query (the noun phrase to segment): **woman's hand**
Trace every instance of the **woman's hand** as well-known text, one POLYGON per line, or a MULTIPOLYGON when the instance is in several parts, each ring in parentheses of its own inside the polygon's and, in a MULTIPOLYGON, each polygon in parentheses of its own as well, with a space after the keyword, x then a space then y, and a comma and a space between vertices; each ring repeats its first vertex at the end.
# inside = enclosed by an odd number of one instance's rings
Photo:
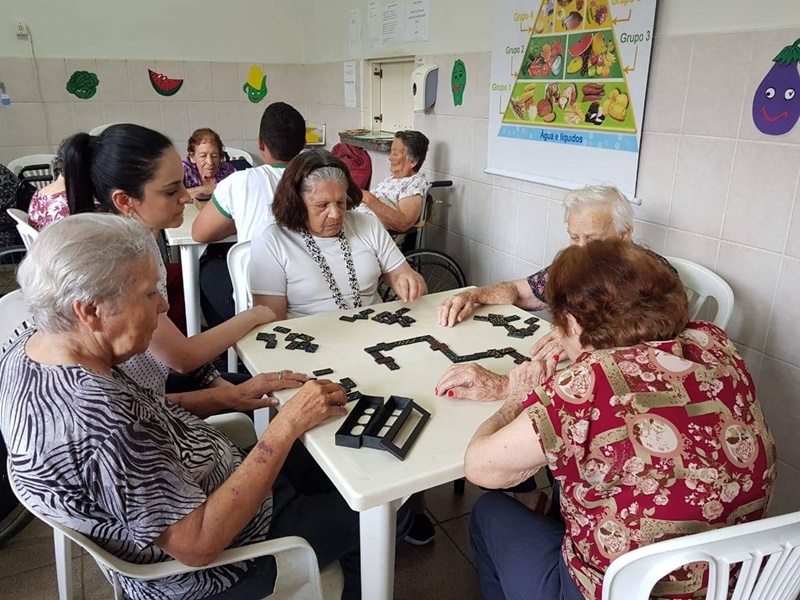
POLYGON ((440 326, 452 327, 470 316, 478 305, 476 290, 466 290, 451 296, 444 300, 437 310, 437 321, 440 326))
POLYGON ((411 269, 398 275, 392 287, 399 299, 406 303, 412 302, 421 296, 427 294, 427 287, 423 277, 419 274, 411 269))
POLYGON ((216 183, 213 181, 197 187, 190 188, 187 190, 190 195, 193 199, 201 200, 202 201, 210 199, 216 187, 216 183))
POLYGON ((252 324, 251 328, 278 320, 275 312, 270 308, 264 305, 257 305, 241 313, 247 315, 250 319, 252 324))
POLYGON ((531 349, 530 353, 532 360, 541 360, 546 361, 555 355, 564 356, 564 350, 562 346, 560 333, 555 327, 551 331, 537 341, 531 349))
POLYGON ((452 398, 467 399, 485 401, 493 401, 501 399, 507 395, 509 387, 509 381, 507 377, 494 373, 475 363, 463 365, 453 365, 448 368, 440 379, 435 388, 435 395, 446 395, 452 398))
POLYGON ((280 371, 276 373, 262 373, 243 383, 231 387, 229 402, 229 408, 240 412, 278 405, 276 398, 264 397, 269 393, 284 389, 301 387, 308 379, 307 375, 290 371, 280 371))
POLYGON ((546 360, 542 360, 534 359, 523 363, 515 367, 509 372, 508 379, 508 394, 510 399, 524 400, 530 393, 545 382, 550 377, 554 374, 558 360, 558 355, 552 355, 546 360))
POLYGON ((376 202, 382 202, 374 194, 367 190, 362 190, 362 203, 366 205, 368 208, 376 202))
POLYGON ((314 380, 306 382, 298 392, 284 404, 275 420, 279 419, 288 423, 298 437, 307 431, 331 416, 347 415, 346 404, 346 393, 342 386, 329 380, 314 380))

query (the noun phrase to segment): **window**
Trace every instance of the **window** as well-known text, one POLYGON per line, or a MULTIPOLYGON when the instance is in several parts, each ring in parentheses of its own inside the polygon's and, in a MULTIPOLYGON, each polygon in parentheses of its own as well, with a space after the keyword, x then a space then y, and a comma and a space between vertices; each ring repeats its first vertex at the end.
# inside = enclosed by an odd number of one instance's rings
POLYGON ((372 130, 394 132, 413 128, 414 121, 413 100, 411 85, 411 76, 415 66, 414 60, 409 58, 385 59, 372 62, 372 130))

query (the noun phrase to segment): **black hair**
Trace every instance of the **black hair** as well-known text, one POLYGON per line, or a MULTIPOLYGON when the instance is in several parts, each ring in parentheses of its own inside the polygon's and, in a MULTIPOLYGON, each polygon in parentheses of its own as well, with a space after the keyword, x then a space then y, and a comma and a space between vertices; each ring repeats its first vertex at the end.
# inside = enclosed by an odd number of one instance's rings
POLYGON ((276 102, 269 105, 265 110, 261 118, 259 136, 274 159, 286 162, 290 161, 304 149, 306 142, 305 120, 298 110, 290 105, 282 102, 276 102))
POLYGON ((427 153, 429 145, 429 140, 425 135, 420 132, 412 130, 397 131, 394 137, 403 143, 406 148, 409 160, 416 161, 413 171, 418 172, 424 163, 427 153))
POLYGON ((101 211, 114 213, 118 212, 112 201, 111 195, 116 190, 122 190, 133 198, 141 198, 146 184, 154 178, 161 157, 172 144, 166 136, 153 130, 135 124, 119 124, 107 128, 98 137, 84 133, 75 134, 67 141, 64 151, 64 174, 70 215, 95 211, 94 200, 99 203, 101 211))

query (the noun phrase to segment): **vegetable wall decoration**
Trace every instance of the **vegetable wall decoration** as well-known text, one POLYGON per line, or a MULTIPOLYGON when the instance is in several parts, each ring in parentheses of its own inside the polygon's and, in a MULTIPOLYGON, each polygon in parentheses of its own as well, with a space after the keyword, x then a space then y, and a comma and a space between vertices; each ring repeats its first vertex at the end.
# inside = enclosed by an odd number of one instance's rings
POLYGON ((453 68, 451 76, 451 84, 453 96, 454 106, 461 106, 463 102, 463 96, 467 81, 467 73, 465 63, 460 59, 456 59, 453 68))
POLYGON ((800 73, 798 69, 800 62, 800 37, 793 44, 783 48, 773 60, 774 64, 759 85, 753 98, 752 117, 755 125, 760 132, 769 135, 781 135, 790 131, 800 118, 800 73))
POLYGON ((265 98, 268 92, 266 81, 266 77, 258 65, 253 65, 250 70, 246 81, 243 87, 243 91, 247 96, 249 101, 253 103, 259 103, 265 98))
POLYGON ((75 71, 70 77, 66 85, 66 90, 80 99, 90 99, 95 95, 99 84, 99 80, 96 74, 88 71, 75 71))

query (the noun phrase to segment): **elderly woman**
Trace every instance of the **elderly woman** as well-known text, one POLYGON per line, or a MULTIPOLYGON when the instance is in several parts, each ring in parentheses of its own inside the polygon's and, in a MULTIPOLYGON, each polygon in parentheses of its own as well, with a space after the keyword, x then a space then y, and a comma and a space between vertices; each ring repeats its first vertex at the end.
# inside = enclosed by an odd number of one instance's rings
MULTIPOLYGON (((19 282, 36 324, 14 341, 0 360, 0 428, 8 449, 11 476, 27 501, 41 513, 80 532, 116 556, 135 563, 157 563, 171 557, 193 567, 212 563, 222 550, 284 535, 303 535, 316 550, 321 565, 341 558, 346 584, 345 597, 359 597, 358 518, 309 459, 291 448, 300 435, 329 417, 346 414, 344 389, 328 380, 309 381, 284 406, 247 456, 204 421, 146 388, 124 373, 118 366, 148 348, 167 304, 159 290, 158 258, 150 232, 135 221, 108 215, 86 215, 67 218, 45 229, 19 270, 19 282)), ((262 598, 275 578, 274 562, 259 560, 148 581, 121 578, 126 599, 262 598)))
POLYGON ((404 234, 419 220, 428 184, 424 176, 419 173, 427 154, 429 141, 425 135, 416 131, 409 130, 397 132, 391 146, 389 158, 391 175, 379 183, 371 193, 362 189, 362 205, 357 210, 375 215, 388 230, 404 234))
POLYGON ((223 160, 224 148, 220 136, 210 128, 201 128, 194 131, 188 141, 187 148, 187 159, 183 161, 184 183, 191 197, 200 200, 209 200, 217 184, 235 171, 233 165, 223 160))
MULTIPOLYGON (((436 386, 439 394, 485 400, 507 399, 499 411, 478 428, 466 451, 464 472, 471 481, 488 488, 508 487, 526 479, 543 466, 549 465, 560 493, 560 509, 542 517, 502 493, 490 492, 477 501, 471 516, 471 540, 485 598, 600 599, 604 574, 612 561, 629 550, 665 539, 763 517, 777 472, 775 449, 746 365, 725 333, 711 323, 687 322, 687 302, 680 280, 649 252, 626 241, 608 240, 570 247, 559 254, 550 268, 546 297, 571 367, 551 375, 558 358, 528 363, 512 371, 511 378, 498 376, 475 365, 451 367, 436 386)), ((657 597, 694 597, 704 588, 704 568, 693 565, 675 572, 652 592, 657 597)))
POLYGON ((370 305, 381 302, 378 292, 378 280, 382 277, 403 301, 410 302, 426 292, 424 281, 409 265, 384 228, 372 217, 352 211, 360 204, 361 192, 352 180, 344 163, 327 151, 309 151, 299 155, 290 162, 277 187, 272 207, 275 222, 253 237, 250 267, 250 282, 254 305, 270 307, 278 320, 370 305))
MULTIPOLYGON (((118 214, 138 221, 150 231, 154 248, 161 229, 177 227, 183 222, 184 206, 192 201, 183 184, 183 172, 180 158, 169 139, 155 131, 134 124, 119 124, 107 128, 98 137, 79 132, 69 139, 65 148, 64 172, 69 201, 77 213, 95 211, 95 198, 101 211, 118 214)), ((246 384, 235 386, 224 380, 210 363, 253 328, 274 319, 274 314, 263 306, 243 312, 221 325, 187 338, 166 314, 161 314, 148 351, 134 356, 120 367, 130 376, 159 395, 165 394, 169 368, 181 374, 191 374, 191 382, 178 381, 169 399, 187 406, 190 401, 193 410, 211 413, 222 408, 251 409, 264 405, 262 388, 267 384, 260 375, 246 384)), ((167 276, 163 260, 159 252, 157 263, 159 274, 159 292, 166 298, 167 276)), ((86 254, 93 257, 107 249, 99 245, 86 254)))

